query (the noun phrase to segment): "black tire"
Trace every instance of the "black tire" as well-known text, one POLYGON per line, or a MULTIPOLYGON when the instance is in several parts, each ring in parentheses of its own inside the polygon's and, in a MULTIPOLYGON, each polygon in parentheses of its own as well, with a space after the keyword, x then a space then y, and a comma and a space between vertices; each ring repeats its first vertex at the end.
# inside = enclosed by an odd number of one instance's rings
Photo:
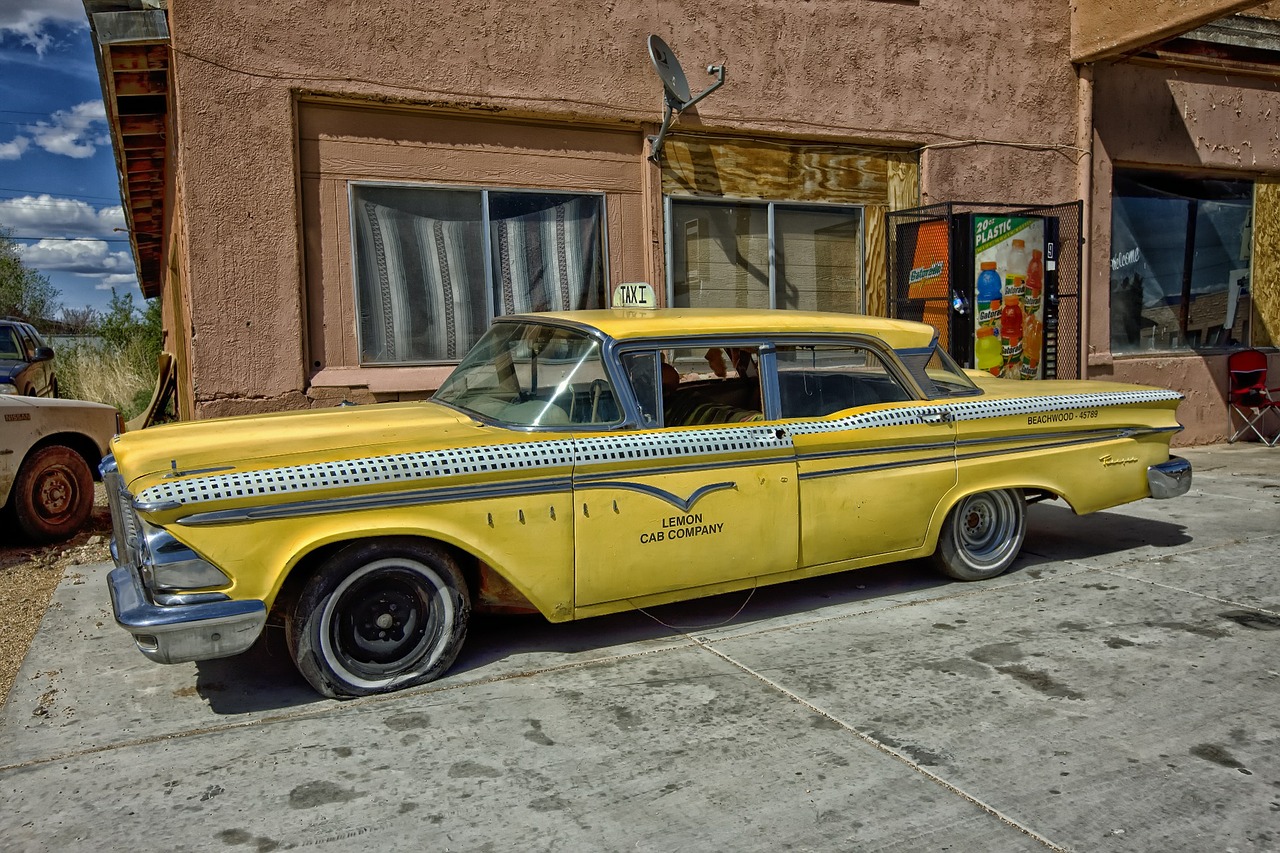
POLYGON ((293 609, 288 632, 290 650, 299 671, 318 692, 330 698, 346 698, 390 692, 435 680, 453 664, 465 638, 471 607, 467 584, 453 557, 442 547, 416 539, 390 538, 361 542, 344 548, 322 564, 305 585, 293 609))
POLYGON ((968 496, 953 507, 943 524, 936 552, 933 557, 935 565, 945 574, 958 580, 971 581, 995 577, 1007 570, 1019 553, 1026 533, 1025 506, 1021 490, 1012 489, 984 492, 968 496))
POLYGON ((90 516, 94 501, 92 472, 83 457, 71 449, 58 445, 50 445, 37 450, 25 459, 19 469, 12 491, 11 502, 18 526, 34 542, 50 542, 69 538, 83 526, 90 516))

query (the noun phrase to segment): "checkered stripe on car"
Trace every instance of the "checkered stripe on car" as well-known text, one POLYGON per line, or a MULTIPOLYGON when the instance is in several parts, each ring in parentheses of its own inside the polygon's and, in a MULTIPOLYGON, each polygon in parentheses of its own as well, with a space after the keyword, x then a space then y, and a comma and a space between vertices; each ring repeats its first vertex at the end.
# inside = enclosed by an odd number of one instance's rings
POLYGON ((573 439, 511 443, 390 455, 290 466, 237 473, 175 479, 146 488, 137 497, 139 504, 193 504, 349 487, 438 480, 477 474, 497 474, 587 466, 599 466, 635 461, 666 461, 712 457, 791 445, 789 437, 779 437, 775 428, 752 427, 613 434, 573 439))

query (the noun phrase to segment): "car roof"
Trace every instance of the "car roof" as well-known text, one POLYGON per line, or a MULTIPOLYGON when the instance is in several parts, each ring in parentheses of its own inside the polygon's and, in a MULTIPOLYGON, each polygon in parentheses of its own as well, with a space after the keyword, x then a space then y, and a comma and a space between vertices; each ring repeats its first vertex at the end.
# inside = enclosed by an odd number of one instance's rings
POLYGON ((721 335, 726 336, 864 334, 880 338, 897 350, 928 347, 937 333, 932 326, 916 322, 842 313, 792 310, 675 308, 671 309, 610 309, 526 314, 500 317, 497 321, 530 320, 553 320, 591 327, 619 341, 652 338, 686 337, 696 335, 721 335))

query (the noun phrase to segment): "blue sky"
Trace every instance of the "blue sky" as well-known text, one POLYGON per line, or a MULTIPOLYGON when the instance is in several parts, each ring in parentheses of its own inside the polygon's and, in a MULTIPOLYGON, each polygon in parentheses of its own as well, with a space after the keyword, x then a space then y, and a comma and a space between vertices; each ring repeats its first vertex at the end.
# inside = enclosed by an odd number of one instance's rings
POLYGON ((106 308, 113 288, 120 293, 133 293, 135 305, 143 304, 137 285, 132 253, 126 237, 117 176, 87 19, 81 0, 0 0, 0 226, 12 231, 27 264, 46 275, 60 292, 59 301, 68 308, 106 308))

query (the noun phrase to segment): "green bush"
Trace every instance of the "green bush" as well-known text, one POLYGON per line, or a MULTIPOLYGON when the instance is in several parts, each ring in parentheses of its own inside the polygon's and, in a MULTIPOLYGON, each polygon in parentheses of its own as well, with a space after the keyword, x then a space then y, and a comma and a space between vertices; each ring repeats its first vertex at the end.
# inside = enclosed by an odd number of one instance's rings
POLYGON ((150 401, 156 379, 157 362, 162 346, 160 299, 150 300, 142 311, 135 308, 131 294, 119 295, 113 290, 109 309, 96 319, 89 330, 92 336, 74 344, 60 346, 55 357, 60 396, 106 403, 118 408, 127 420, 141 413, 150 401))

